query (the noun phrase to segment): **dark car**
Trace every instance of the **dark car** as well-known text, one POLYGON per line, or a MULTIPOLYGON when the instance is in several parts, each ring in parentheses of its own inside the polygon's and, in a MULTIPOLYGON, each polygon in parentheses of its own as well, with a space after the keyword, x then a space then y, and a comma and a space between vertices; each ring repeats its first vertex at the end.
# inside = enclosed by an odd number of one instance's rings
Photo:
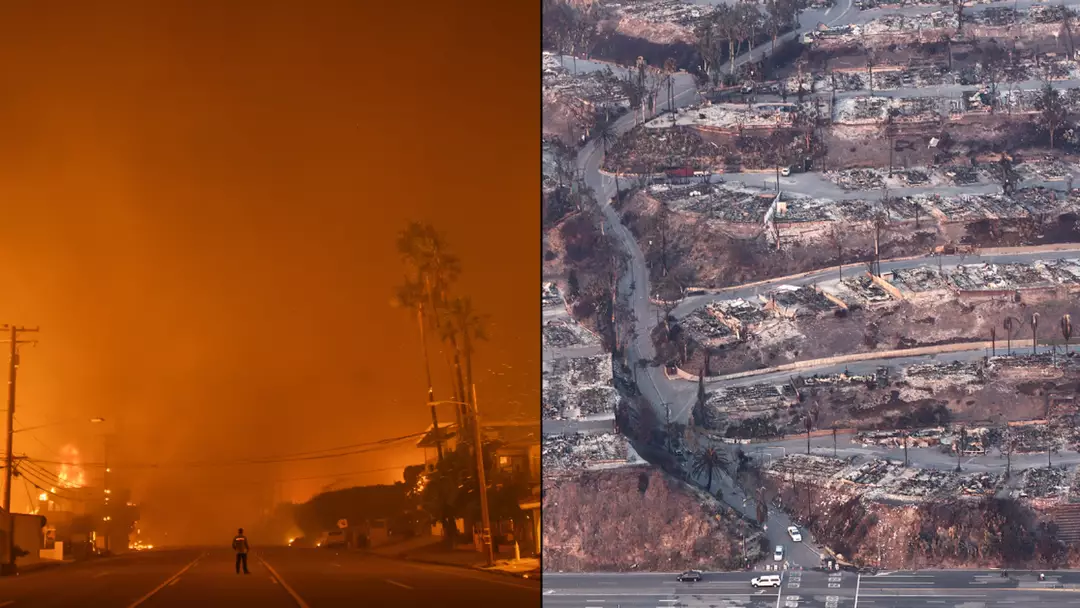
POLYGON ((697 582, 701 581, 702 577, 702 572, 695 570, 690 570, 678 575, 677 580, 680 582, 697 582))

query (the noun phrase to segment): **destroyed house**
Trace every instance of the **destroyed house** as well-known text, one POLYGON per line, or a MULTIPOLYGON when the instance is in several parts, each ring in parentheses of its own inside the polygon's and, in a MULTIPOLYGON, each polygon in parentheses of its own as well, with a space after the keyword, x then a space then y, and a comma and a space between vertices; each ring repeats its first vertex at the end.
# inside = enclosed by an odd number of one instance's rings
POLYGON ((545 313, 551 312, 560 312, 564 311, 564 302, 562 296, 557 287, 553 282, 547 282, 542 284, 542 308, 545 313))
POLYGON ((1050 275, 1031 264, 1012 263, 1008 264, 959 265, 949 276, 949 281, 960 297, 1007 297, 1018 296, 1023 292, 1056 290, 1057 286, 1050 275))
POLYGON ((792 318, 816 316, 834 313, 838 306, 837 302, 830 299, 817 288, 809 286, 798 287, 792 286, 781 286, 767 294, 758 296, 762 299, 764 310, 782 317, 792 318))
POLYGON ((713 301, 695 310, 680 323, 697 342, 714 347, 718 347, 744 339, 762 321, 766 318, 766 314, 759 305, 743 299, 713 301))
POLYGON ((890 305, 895 302, 891 294, 875 281, 873 277, 868 273, 860 275, 844 277, 841 281, 843 288, 850 294, 846 299, 853 300, 853 304, 858 304, 864 308, 873 309, 890 305))
POLYGON ((906 299, 917 301, 922 299, 937 298, 949 293, 949 285, 945 276, 936 268, 929 266, 896 269, 884 275, 885 280, 898 289, 906 299))
POLYGON ((796 401, 795 390, 789 385, 758 384, 741 387, 728 387, 709 394, 706 402, 708 407, 723 418, 730 419, 742 419, 753 418, 764 414, 768 415, 778 410, 786 409, 796 401))

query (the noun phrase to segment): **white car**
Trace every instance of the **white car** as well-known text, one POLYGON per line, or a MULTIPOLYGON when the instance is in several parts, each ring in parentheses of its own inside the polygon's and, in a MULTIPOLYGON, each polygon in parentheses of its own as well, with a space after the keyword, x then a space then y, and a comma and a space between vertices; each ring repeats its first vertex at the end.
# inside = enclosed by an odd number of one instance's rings
POLYGON ((774 561, 782 561, 784 557, 784 547, 781 545, 777 545, 774 552, 774 561))
POLYGON ((801 534, 799 530, 796 526, 790 526, 787 531, 792 540, 797 543, 802 542, 802 538, 801 534))
POLYGON ((753 578, 751 581, 752 586, 756 588, 763 587, 778 587, 781 583, 781 577, 778 575, 765 575, 753 578))

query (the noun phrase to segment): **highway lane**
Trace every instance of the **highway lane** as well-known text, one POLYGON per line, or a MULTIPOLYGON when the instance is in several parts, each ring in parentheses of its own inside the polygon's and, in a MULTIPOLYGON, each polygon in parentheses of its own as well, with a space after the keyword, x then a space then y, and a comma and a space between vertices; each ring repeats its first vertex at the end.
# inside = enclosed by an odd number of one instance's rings
POLYGON ((781 589, 754 589, 749 581, 764 572, 707 573, 699 583, 680 583, 675 580, 676 573, 545 574, 544 607, 576 607, 745 606, 784 606, 790 608, 850 608, 859 605, 882 607, 947 606, 1022 606, 1039 604, 1054 608, 1080 605, 1080 594, 1073 585, 1080 587, 1080 571, 1048 572, 1045 581, 1038 581, 1038 572, 1009 572, 1009 578, 1001 578, 1000 571, 946 570, 883 573, 876 575, 857 575, 852 573, 790 570, 783 572, 781 589), (1066 589, 1052 589, 1057 584, 1066 585, 1066 589))
POLYGON ((453 567, 433 565, 391 559, 354 552, 312 549, 271 548, 258 551, 258 561, 266 564, 311 608, 364 605, 369 606, 412 606, 423 607, 448 605, 499 606, 540 606, 541 582, 453 567))
POLYGON ((79 563, 53 566, 48 569, 0 579, 0 606, 14 608, 69 608, 73 606, 88 606, 107 608, 126 608, 162 584, 202 555, 203 551, 198 549, 162 550, 131 554, 79 563))

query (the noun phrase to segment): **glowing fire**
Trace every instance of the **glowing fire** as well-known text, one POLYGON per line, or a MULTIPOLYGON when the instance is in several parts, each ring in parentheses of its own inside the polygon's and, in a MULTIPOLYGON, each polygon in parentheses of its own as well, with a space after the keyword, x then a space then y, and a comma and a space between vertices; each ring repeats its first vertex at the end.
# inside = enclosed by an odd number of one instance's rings
POLYGON ((80 463, 81 460, 78 449, 73 445, 69 444, 63 447, 60 451, 62 457, 61 459, 65 464, 61 465, 60 470, 57 476, 63 487, 74 488, 85 486, 85 473, 80 463))

